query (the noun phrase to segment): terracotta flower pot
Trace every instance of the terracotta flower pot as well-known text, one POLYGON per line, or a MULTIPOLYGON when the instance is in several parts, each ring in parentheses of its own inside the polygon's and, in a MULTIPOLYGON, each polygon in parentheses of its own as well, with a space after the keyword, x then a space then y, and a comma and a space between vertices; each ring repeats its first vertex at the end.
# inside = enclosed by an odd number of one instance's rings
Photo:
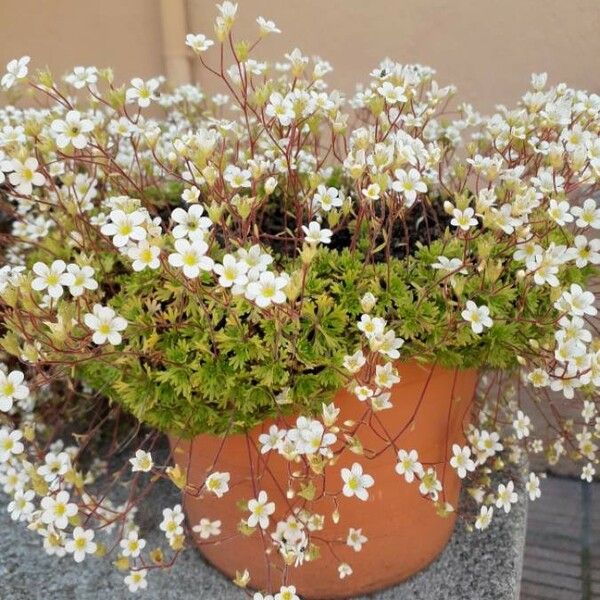
MULTIPOLYGON (((286 518, 293 508, 307 506, 310 512, 325 515, 325 529, 315 533, 311 539, 320 549, 320 559, 285 569, 285 583, 295 585, 302 598, 313 599, 348 598, 387 587, 406 579, 428 565, 444 548, 451 535, 455 521, 454 515, 439 517, 432 502, 419 493, 419 482, 408 483, 394 471, 398 458, 393 447, 370 459, 344 450, 336 464, 325 469, 325 476, 317 485, 316 499, 308 504, 301 497, 285 498, 290 474, 303 468, 304 464, 290 463, 272 451, 260 456, 258 437, 272 423, 266 423, 243 435, 234 435, 223 438, 203 434, 191 440, 170 439, 175 459, 188 475, 188 491, 184 496, 184 505, 191 527, 204 518, 222 521, 221 535, 207 540, 196 539, 203 556, 220 571, 233 579, 237 571, 250 570, 250 588, 271 591, 283 584, 284 562, 276 549, 265 555, 275 523, 286 518), (331 496, 323 496, 321 492, 339 494, 343 486, 339 469, 350 466, 357 461, 375 480, 367 501, 338 495, 340 520, 336 525, 331 518, 336 507, 331 496), (277 507, 266 532, 256 531, 250 536, 239 534, 237 526, 249 513, 240 510, 238 503, 255 497, 264 489, 277 507), (230 472, 230 491, 221 498, 200 490, 207 475, 212 471, 230 472), (368 539, 358 554, 345 543, 350 527, 359 528, 368 539), (339 579, 338 566, 343 562, 351 564, 353 575, 339 579), (325 540, 336 540, 331 546, 325 540)), ((460 480, 449 464, 452 443, 462 443, 464 426, 468 420, 477 377, 475 370, 456 371, 409 362, 397 366, 402 379, 392 390, 393 408, 375 414, 370 427, 361 426, 357 434, 365 449, 378 451, 388 445, 378 436, 396 438, 397 449, 416 449, 424 466, 433 465, 444 485, 440 499, 456 506, 460 490, 460 480)), ((351 419, 359 422, 368 407, 344 390, 339 392, 333 402, 342 410, 338 423, 351 419)), ((290 419, 279 426, 293 426, 294 420, 290 419)))

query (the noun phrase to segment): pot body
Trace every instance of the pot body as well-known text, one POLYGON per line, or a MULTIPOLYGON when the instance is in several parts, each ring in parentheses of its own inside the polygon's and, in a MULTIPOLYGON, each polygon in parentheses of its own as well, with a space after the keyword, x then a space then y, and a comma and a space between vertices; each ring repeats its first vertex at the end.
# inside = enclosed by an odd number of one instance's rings
MULTIPOLYGON (((344 450, 336 464, 325 468, 325 476, 318 478, 316 498, 310 503, 299 497, 286 498, 290 474, 297 475, 306 465, 286 461, 274 451, 260 456, 258 438, 274 422, 266 422, 244 435, 218 436, 200 435, 191 440, 170 439, 174 459, 188 475, 188 486, 184 495, 184 507, 191 527, 204 518, 221 521, 221 535, 205 541, 196 536, 197 544, 206 560, 233 580, 237 571, 250 571, 250 588, 272 592, 284 584, 294 584, 302 598, 320 600, 351 597, 387 587, 406 579, 428 565, 444 548, 453 531, 455 516, 440 517, 431 501, 420 494, 418 480, 410 484, 395 472, 397 457, 394 447, 389 447, 373 459, 344 450), (303 508, 325 516, 325 529, 311 536, 311 541, 319 546, 320 558, 297 567, 287 567, 269 539, 277 521, 285 519, 294 509, 303 508), (245 536, 238 532, 238 523, 250 513, 240 510, 238 503, 256 497, 259 490, 265 490, 277 507, 267 531, 245 536), (342 496, 341 468, 350 466, 357 461, 375 481, 366 501, 342 496), (214 471, 230 472, 230 491, 221 498, 201 490, 207 475, 214 471), (358 554, 346 544, 349 528, 360 528, 368 539, 358 554), (353 568, 353 575, 339 579, 338 567, 344 561, 353 568), (339 503, 339 523, 333 523, 334 493, 339 503)), ((477 375, 475 370, 460 371, 409 362, 397 365, 402 380, 391 389, 393 408, 368 415, 368 406, 343 389, 335 396, 334 403, 341 411, 337 424, 349 420, 360 422, 366 414, 370 424, 360 426, 356 433, 364 448, 377 452, 390 445, 381 438, 394 439, 396 449, 417 450, 423 466, 434 466, 444 487, 439 499, 457 507, 461 481, 449 464, 452 443, 464 443, 464 427, 469 422, 477 375)), ((294 419, 274 421, 279 427, 294 427, 294 419)))

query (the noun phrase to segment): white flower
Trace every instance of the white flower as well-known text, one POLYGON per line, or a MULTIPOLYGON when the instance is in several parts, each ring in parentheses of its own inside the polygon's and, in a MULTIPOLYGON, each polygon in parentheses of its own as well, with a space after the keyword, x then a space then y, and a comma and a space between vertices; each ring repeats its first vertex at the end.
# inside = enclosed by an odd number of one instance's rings
POLYGON ((97 81, 97 68, 92 66, 91 67, 77 66, 72 70, 74 71, 65 77, 65 81, 77 89, 82 89, 87 86, 94 85, 97 81))
POLYGON ((147 574, 147 569, 141 569, 137 570, 132 570, 124 579, 125 584, 127 585, 130 592, 134 593, 139 590, 143 590, 147 588, 148 583, 146 578, 147 574))
POLYGON ((394 332, 390 330, 383 334, 377 335, 369 339, 370 348, 394 360, 398 359, 400 355, 399 350, 404 344, 404 338, 397 338, 394 332))
POLYGON ((453 209, 452 213, 453 217, 450 223, 464 231, 468 231, 472 227, 476 226, 478 222, 476 218, 474 218, 474 208, 468 207, 461 211, 461 210, 457 208, 453 209))
POLYGON ((41 521, 46 524, 52 525, 58 529, 64 529, 67 527, 69 518, 75 516, 78 511, 77 505, 69 502, 70 498, 68 491, 63 490, 54 496, 45 496, 41 501, 41 506, 42 512, 41 517, 41 521))
POLYGON ((325 244, 329 244, 331 241, 332 230, 326 228, 322 229, 320 225, 316 220, 309 223, 308 227, 302 225, 302 229, 305 235, 305 241, 310 244, 315 245, 320 243, 325 244))
POLYGON ((290 586, 282 586, 279 592, 275 595, 274 600, 300 600, 299 596, 297 596, 296 591, 296 587, 292 585, 290 586))
POLYGON ((149 106, 152 100, 156 98, 154 95, 159 86, 159 81, 156 79, 151 79, 145 82, 140 78, 133 78, 131 81, 131 87, 126 90, 126 99, 127 103, 137 103, 140 108, 144 108, 149 106))
MULTIPOLYGON (((223 264, 214 264, 214 270, 217 275, 219 275, 219 284, 223 287, 227 288, 235 286, 241 291, 248 281, 248 278, 246 274, 248 270, 248 265, 244 261, 235 259, 237 258, 230 254, 226 254, 223 258, 223 264)), ((236 289, 234 293, 238 290, 236 289)))
POLYGON ((278 29, 274 22, 270 20, 267 20, 260 15, 256 20, 257 24, 259 25, 261 36, 264 36, 271 33, 281 33, 280 29, 278 29))
POLYGON ((594 304, 595 301, 594 294, 588 291, 584 291, 579 284, 571 284, 569 291, 564 291, 561 297, 555 305, 558 310, 567 310, 571 315, 578 316, 588 315, 593 316, 597 315, 597 310, 594 304))
POLYGON ((271 424, 267 433, 263 433, 259 435, 258 440, 261 446, 261 454, 265 454, 272 450, 277 449, 280 445, 286 434, 286 430, 282 429, 280 430, 275 424, 271 424))
POLYGON ((340 194, 338 189, 334 187, 327 188, 324 184, 318 186, 313 198, 314 202, 323 210, 327 212, 333 208, 342 206, 343 202, 343 199, 340 194))
POLYGON ((396 370, 391 362, 387 362, 384 366, 378 365, 376 367, 375 383, 380 387, 385 388, 391 388, 394 384, 399 383, 401 378, 398 375, 396 370))
POLYGON ((11 88, 17 80, 25 78, 28 73, 28 68, 27 66, 30 61, 30 56, 23 56, 20 58, 9 61, 6 66, 6 72, 0 81, 0 85, 5 89, 11 88))
POLYGON ((581 479, 590 483, 593 481, 593 478, 596 473, 596 471, 594 467, 591 462, 589 463, 588 463, 582 468, 581 479))
POLYGON ((581 268, 585 267, 588 263, 595 265, 600 264, 600 239, 594 239, 588 240, 584 235, 577 235, 574 240, 574 247, 569 250, 577 267, 581 268))
POLYGON ((499 441, 500 438, 497 432, 491 432, 485 431, 481 431, 477 439, 476 445, 479 452, 482 452, 485 458, 491 457, 503 450, 503 445, 499 441))
POLYGON ((72 538, 67 540, 65 544, 65 548, 68 553, 72 553, 75 562, 82 562, 85 558, 86 554, 94 554, 97 549, 97 544, 92 541, 94 537, 94 531, 90 529, 86 530, 78 526, 73 529, 72 538))
POLYGON ((124 331, 127 327, 127 321, 123 318, 117 315, 112 308, 103 306, 99 304, 94 304, 92 313, 86 313, 84 316, 84 322, 87 327, 94 332, 91 340, 98 346, 107 342, 115 346, 120 344, 122 340, 122 336, 119 332, 124 331))
POLYGON ((395 471, 400 475, 404 475, 406 482, 411 483, 415 480, 415 475, 420 478, 423 474, 423 466, 418 460, 418 452, 414 449, 409 452, 405 450, 401 449, 398 452, 398 461, 395 467, 395 471))
POLYGON ((461 259, 457 258, 448 259, 447 257, 443 256, 437 256, 437 262, 431 265, 433 269, 441 270, 449 273, 451 272, 455 272, 463 274, 467 274, 467 270, 464 268, 464 264, 461 259))
POLYGON ((342 563, 338 568, 338 573, 340 577, 340 579, 344 579, 347 577, 351 577, 349 576, 353 574, 352 567, 347 563, 342 563))
POLYGON ((184 520, 184 516, 181 505, 177 504, 171 509, 168 508, 163 510, 163 519, 158 527, 165 532, 165 536, 170 540, 175 537, 183 534, 183 528, 181 524, 184 520))
POLYGON ((363 350, 358 350, 355 354, 351 355, 345 355, 343 362, 343 366, 351 373, 357 373, 363 367, 366 362, 366 359, 362 351, 363 350))
POLYGON ((250 516, 247 521, 248 527, 254 527, 259 526, 263 529, 267 529, 269 524, 269 516, 275 512, 275 502, 268 502, 268 498, 267 493, 263 490, 261 490, 256 499, 251 499, 248 503, 248 509, 250 513, 250 516))
POLYGON ((276 117, 281 125, 285 126, 289 126, 295 117, 295 114, 292 103, 287 97, 285 99, 279 92, 272 92, 269 98, 269 101, 266 107, 265 112, 268 117, 276 117))
POLYGON ((205 488, 209 491, 213 493, 219 498, 229 491, 230 474, 227 472, 221 472, 215 471, 208 476, 205 482, 205 488))
POLYGON ((576 225, 579 227, 591 227, 594 229, 600 229, 600 209, 593 198, 587 198, 584 202, 582 207, 574 206, 571 209, 571 213, 577 217, 576 225))
POLYGON ((42 173, 37 172, 38 164, 37 158, 29 157, 22 161, 15 158, 8 162, 6 171, 12 171, 9 176, 9 181, 17 193, 28 196, 32 194, 33 186, 43 186, 46 180, 42 173))
POLYGON ((59 149, 63 149, 71 145, 77 149, 82 149, 86 147, 88 143, 88 138, 87 134, 94 130, 94 125, 92 121, 88 119, 82 119, 81 113, 76 110, 70 110, 66 115, 64 120, 57 119, 52 122, 51 128, 56 135, 56 143, 59 149))
POLYGON ((567 201, 564 200, 559 202, 551 198, 549 205, 548 212, 549 215, 558 225, 563 226, 574 221, 574 217, 569 213, 570 205, 567 201))
POLYGON ((377 298, 370 292, 366 292, 362 297, 360 301, 361 307, 365 313, 369 313, 375 306, 377 302, 377 298))
POLYGON ((267 269, 269 265, 273 262, 273 258, 267 253, 262 251, 259 245, 254 245, 248 250, 241 248, 237 251, 238 257, 248 265, 248 277, 253 280, 258 278, 260 274, 267 269))
POLYGON ((129 248, 127 253, 128 253, 129 258, 133 260, 132 267, 134 271, 138 272, 144 270, 145 268, 156 269, 160 266, 160 247, 155 244, 151 244, 148 240, 141 240, 138 244, 129 248))
POLYGON ((504 513, 509 513, 513 504, 515 504, 518 500, 518 496, 516 492, 514 492, 514 481, 509 481, 506 485, 502 484, 498 484, 498 488, 496 502, 496 507, 500 509, 501 508, 506 512, 504 513))
POLYGON ((367 339, 371 339, 383 335, 386 323, 384 319, 377 317, 372 317, 367 314, 363 314, 360 321, 357 326, 359 330, 363 332, 367 339))
POLYGON ((473 301, 469 300, 466 304, 466 309, 462 311, 461 315, 465 321, 469 322, 474 333, 479 334, 482 332, 484 327, 492 327, 493 321, 489 316, 489 308, 486 306, 482 306, 478 307, 473 301))
POLYGON ((199 204, 193 204, 187 211, 181 208, 175 208, 171 214, 172 220, 177 224, 173 230, 173 236, 177 239, 187 237, 193 241, 199 240, 202 241, 205 239, 206 233, 213 223, 208 217, 203 216, 204 208, 199 204))
POLYGON ((190 34, 192 33, 186 35, 186 45, 190 47, 194 52, 198 54, 204 52, 210 48, 214 43, 214 41, 208 38, 203 34, 190 34))
POLYGON ((32 490, 17 490, 14 495, 12 500, 8 505, 7 509, 13 521, 27 521, 33 512, 34 508, 33 500, 35 496, 35 492, 32 490))
POLYGON ((235 189, 243 187, 247 188, 251 187, 251 171, 247 169, 243 170, 235 165, 230 165, 224 170, 223 178, 228 182, 231 187, 235 189))
POLYGON ((98 288, 98 283, 94 278, 95 273, 93 268, 86 265, 81 267, 75 264, 70 264, 66 266, 67 273, 61 276, 62 285, 67 286, 72 296, 77 297, 82 295, 85 290, 94 290, 98 288))
POLYGON ((450 460, 450 464, 457 472, 459 477, 462 479, 466 477, 467 473, 475 470, 475 463, 471 458, 471 450, 468 446, 460 447, 457 443, 452 445, 453 456, 450 460))
POLYGON ((20 455, 24 450, 24 444, 20 441, 23 435, 21 431, 17 429, 10 431, 5 427, 0 430, 0 464, 8 461, 11 456, 20 455))
POLYGON ((53 452, 48 452, 44 458, 44 464, 37 468, 37 473, 43 477, 46 482, 51 483, 58 477, 66 474, 71 467, 71 460, 69 455, 65 452, 61 452, 57 454, 53 452))
POLYGON ((221 534, 221 521, 219 520, 212 521, 206 518, 202 518, 198 525, 193 526, 192 530, 196 533, 198 533, 201 539, 207 539, 212 536, 217 536, 221 534))
POLYGON ((145 239, 147 234, 146 230, 141 225, 145 220, 145 215, 140 211, 135 211, 128 214, 118 208, 109 214, 109 221, 101 226, 101 231, 104 235, 113 236, 112 242, 118 248, 125 246, 130 240, 139 241, 145 239))
POLYGON ((342 491, 345 497, 350 497, 355 496, 362 501, 366 501, 368 498, 368 488, 372 487, 374 483, 373 477, 365 473, 364 475, 362 466, 358 463, 353 463, 351 469, 343 468, 341 470, 341 476, 344 483, 342 491))
POLYGON ((24 400, 29 394, 29 389, 27 385, 23 384, 24 376, 22 372, 17 370, 11 371, 8 375, 2 370, 0 370, 0 411, 7 412, 11 410, 14 400, 24 400))
POLYGON ((138 531, 130 531, 126 537, 120 541, 120 547, 122 548, 122 552, 123 556, 135 558, 139 556, 141 552, 146 545, 146 541, 138 537, 138 531))
POLYGON ((181 195, 181 199, 188 204, 193 204, 198 202, 200 194, 200 190, 196 187, 189 188, 185 188, 181 195))
POLYGON ((361 551, 362 545, 368 541, 368 538, 362 534, 362 529, 358 529, 350 528, 348 534, 346 542, 355 552, 361 551))
POLYGON ((482 531, 488 528, 491 522, 493 516, 494 508, 486 506, 481 506, 480 513, 477 518, 475 524, 475 528, 482 531))
POLYGON ((534 473, 530 473, 528 480, 525 485, 525 488, 529 495, 530 500, 534 501, 541 496, 540 484, 540 480, 538 476, 534 473))
POLYGON ((212 271, 214 264, 213 259, 207 256, 208 246, 203 240, 196 240, 192 242, 186 239, 177 239, 174 243, 175 253, 168 255, 168 261, 171 265, 182 269, 184 275, 188 278, 197 278, 201 271, 212 271))
POLYGON ((264 308, 268 307, 271 303, 280 304, 286 302, 286 295, 283 289, 289 284, 289 277, 285 274, 278 276, 271 272, 263 272, 257 281, 252 281, 247 285, 246 294, 246 298, 255 302, 259 307, 264 308))
POLYGON ((407 101, 407 97, 405 94, 405 88, 401 86, 394 86, 394 84, 386 80, 377 90, 379 94, 385 98, 386 102, 390 104, 394 104, 407 101))
POLYGON ((361 190, 363 195, 367 198, 371 200, 376 200, 380 198, 381 189, 378 183, 370 183, 368 187, 361 190))
POLYGON ((145 451, 141 449, 137 449, 135 456, 129 460, 132 466, 132 472, 147 472, 151 471, 154 465, 151 453, 145 451))
POLYGON ((412 168, 407 172, 401 168, 394 171, 395 179, 392 184, 392 189, 397 192, 402 194, 406 200, 407 205, 410 207, 416 200, 417 193, 427 193, 427 186, 421 177, 420 172, 416 169, 412 168))
POLYGON ((442 490, 442 483, 438 478, 434 467, 430 467, 420 475, 420 479, 419 492, 423 495, 429 495, 435 502, 438 498, 439 492, 442 490))
POLYGON ((52 298, 56 299, 62 296, 63 292, 63 286, 67 286, 71 279, 64 272, 66 268, 65 262, 61 260, 55 260, 50 267, 41 262, 37 262, 33 265, 32 270, 38 276, 32 280, 31 286, 33 290, 40 291, 47 290, 48 295, 52 298))
POLYGON ((520 410, 517 413, 517 418, 513 422, 513 428, 515 429, 516 433, 518 439, 522 439, 529 436, 530 433, 531 419, 520 410))

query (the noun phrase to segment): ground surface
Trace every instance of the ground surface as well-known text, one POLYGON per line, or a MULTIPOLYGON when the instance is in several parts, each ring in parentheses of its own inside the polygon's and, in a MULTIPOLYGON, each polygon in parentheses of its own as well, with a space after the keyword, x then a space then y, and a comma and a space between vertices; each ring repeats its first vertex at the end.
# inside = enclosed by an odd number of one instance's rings
MULTIPOLYGON (((139 597, 148 600, 242 600, 246 596, 202 561, 195 551, 185 552, 170 573, 154 573, 149 576, 149 589, 145 594, 131 595, 123 584, 122 577, 107 560, 89 560, 78 566, 68 557, 57 560, 44 554, 36 535, 12 523, 3 510, 0 514, 0 600, 119 600, 139 597)), ((525 503, 518 503, 509 516, 501 514, 490 529, 483 533, 469 534, 459 524, 449 545, 435 563, 409 581, 395 588, 370 596, 371 600, 516 600, 518 593, 526 515, 525 503)), ((149 547, 153 547, 162 534, 156 528, 149 529, 162 508, 178 501, 171 491, 164 489, 159 493, 153 494, 139 519, 143 534, 148 539, 149 547)), ((522 490, 523 482, 516 475, 517 485, 522 490)))

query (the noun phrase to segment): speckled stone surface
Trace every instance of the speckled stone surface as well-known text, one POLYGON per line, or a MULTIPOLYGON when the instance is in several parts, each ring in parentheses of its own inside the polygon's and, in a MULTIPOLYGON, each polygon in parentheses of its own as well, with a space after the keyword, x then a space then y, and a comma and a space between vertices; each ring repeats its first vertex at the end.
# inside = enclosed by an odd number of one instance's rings
MULTIPOLYGON (((150 600, 241 600, 248 597, 203 561, 195 550, 183 553, 173 568, 167 573, 150 573, 148 591, 135 594, 129 593, 123 582, 123 575, 116 571, 109 560, 89 559, 79 566, 69 557, 58 559, 46 556, 42 549, 37 535, 12 522, 5 511, 6 497, 0 497, 0 600, 118 600, 138 597, 150 600)), ((459 523, 448 546, 434 563, 410 580, 390 589, 368 596, 373 600, 518 600, 526 525, 526 502, 519 502, 508 515, 498 513, 491 527, 483 533, 467 533, 459 523)), ((160 510, 177 502, 177 496, 171 489, 161 488, 154 493, 137 520, 150 547, 155 546, 163 534, 157 528, 149 529, 152 523, 157 523, 160 510)), ((523 495, 524 477, 518 473, 513 476, 518 490, 523 495)))

